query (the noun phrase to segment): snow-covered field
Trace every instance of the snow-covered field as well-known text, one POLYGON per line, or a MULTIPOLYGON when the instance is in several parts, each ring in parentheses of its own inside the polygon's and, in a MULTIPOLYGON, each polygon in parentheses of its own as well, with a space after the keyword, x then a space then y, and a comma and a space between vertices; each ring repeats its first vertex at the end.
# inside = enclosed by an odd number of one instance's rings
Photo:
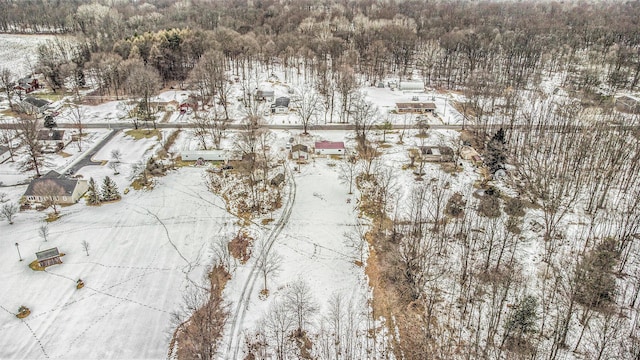
POLYGON ((16 76, 28 76, 31 72, 31 67, 35 66, 37 58, 37 47, 41 44, 46 43, 47 41, 55 39, 55 35, 39 35, 35 36, 31 35, 0 34, 0 66, 11 70, 16 76))
POLYGON ((171 314, 181 306, 182 295, 188 287, 202 282, 202 275, 210 261, 209 236, 219 232, 231 223, 221 201, 207 190, 203 184, 199 169, 185 168, 161 179, 153 192, 135 191, 125 195, 121 201, 96 207, 88 207, 81 203, 63 209, 61 219, 49 225, 50 239, 45 243, 38 235, 38 227, 43 224, 43 213, 32 211, 18 214, 14 226, 2 221, 0 228, 3 240, 0 244, 0 253, 3 290, 0 296, 0 358, 86 358, 165 358, 172 330, 171 314), (62 257, 63 264, 50 267, 44 272, 35 272, 27 266, 35 257, 34 252, 55 246, 66 255, 62 257), (31 315, 22 321, 14 316, 22 304, 31 309, 31 315), (87 285, 78 291, 74 285, 80 277, 87 285), (24 261, 18 261, 15 243, 19 244, 24 261), (88 257, 85 253, 81 243, 86 240, 90 245, 88 257))

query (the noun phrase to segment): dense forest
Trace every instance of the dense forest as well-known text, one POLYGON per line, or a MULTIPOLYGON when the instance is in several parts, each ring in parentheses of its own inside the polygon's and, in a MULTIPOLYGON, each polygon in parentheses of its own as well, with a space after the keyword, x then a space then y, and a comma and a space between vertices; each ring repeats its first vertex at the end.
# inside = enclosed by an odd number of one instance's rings
MULTIPOLYGON (((614 96, 637 91, 640 80, 640 1, 376 1, 368 0, 318 1, 197 0, 185 1, 34 1, 2 0, 0 4, 0 32, 74 34, 77 42, 58 40, 40 48, 37 67, 53 90, 94 83, 97 95, 118 98, 133 94, 146 103, 160 87, 179 84, 198 93, 204 104, 213 100, 224 109, 215 117, 227 117, 229 82, 236 76, 248 90, 254 70, 282 69, 286 77, 303 77, 322 98, 326 111, 356 125, 358 154, 346 166, 361 194, 361 211, 371 220, 370 229, 358 235, 368 243, 367 273, 373 290, 372 310, 365 315, 369 333, 363 334, 353 327, 317 333, 314 353, 317 358, 481 359, 639 359, 640 229, 638 115, 615 111, 614 96), (480 178, 476 189, 459 190, 455 174, 443 172, 411 189, 399 189, 392 171, 377 163, 384 151, 376 146, 365 124, 369 114, 356 89, 391 78, 423 80, 425 87, 458 93, 466 99, 455 106, 476 125, 464 140, 483 152, 489 175, 480 178), (510 177, 498 186, 490 180, 498 170, 508 170, 510 177), (550 93, 539 90, 550 79, 556 79, 550 93), (382 318, 389 332, 381 336, 377 322, 382 318), (549 95, 564 92, 563 101, 549 95)), ((251 359, 276 353, 279 359, 303 357, 295 346, 273 345, 265 331, 248 340, 251 359)), ((354 309, 337 308, 332 320, 338 323, 344 311, 356 317, 354 309)))

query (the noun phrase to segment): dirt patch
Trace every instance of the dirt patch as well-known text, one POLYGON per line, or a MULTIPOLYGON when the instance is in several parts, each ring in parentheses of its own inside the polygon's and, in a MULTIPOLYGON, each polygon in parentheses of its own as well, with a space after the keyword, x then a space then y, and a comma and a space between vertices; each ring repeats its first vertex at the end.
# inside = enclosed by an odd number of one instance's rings
POLYGON ((239 260, 242 264, 246 263, 249 259, 251 255, 251 250, 252 244, 254 239, 247 234, 245 230, 240 230, 236 236, 229 242, 228 247, 230 254, 235 258, 239 260))
POLYGON ((133 129, 125 132, 126 135, 129 136, 133 137, 135 140, 139 140, 145 138, 150 138, 157 137, 158 141, 162 139, 162 135, 160 131, 157 129, 150 130, 146 129, 133 129))

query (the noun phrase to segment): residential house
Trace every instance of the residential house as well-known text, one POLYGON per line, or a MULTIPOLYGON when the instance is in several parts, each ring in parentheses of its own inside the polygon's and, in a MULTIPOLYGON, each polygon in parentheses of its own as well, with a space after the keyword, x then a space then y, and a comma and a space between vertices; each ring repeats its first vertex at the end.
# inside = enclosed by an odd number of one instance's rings
POLYGON ((640 99, 632 96, 625 95, 620 97, 616 98, 615 105, 617 110, 620 111, 630 113, 640 113, 640 99))
POLYGON ((36 252, 37 261, 40 267, 44 268, 50 266, 57 264, 63 264, 60 258, 60 254, 57 248, 58 247, 36 252))
POLYGON ((435 103, 431 102, 405 102, 401 103, 396 103, 396 113, 414 113, 418 114, 431 113, 435 111, 436 107, 435 103))
POLYGON ((0 163, 2 163, 9 159, 11 157, 11 153, 9 147, 2 145, 0 145, 0 163))
POLYGON ((453 157, 454 153, 452 149, 448 147, 440 146, 419 146, 420 153, 423 160, 427 162, 449 162, 453 161, 453 157))
POLYGON ((27 97, 18 104, 20 109, 25 113, 31 115, 35 115, 44 113, 48 109, 50 104, 47 100, 31 97, 27 97))
POLYGON ((86 180, 72 179, 60 174, 52 170, 46 174, 36 179, 32 180, 23 196, 28 203, 40 203, 52 197, 58 204, 74 204, 81 198, 88 189, 88 184, 86 180))
POLYGON ((286 97, 280 97, 275 100, 275 103, 271 105, 271 112, 274 113, 285 113, 289 111, 290 98, 286 97))
POLYGON ((159 100, 157 101, 150 101, 149 105, 151 109, 152 109, 158 112, 172 111, 176 111, 180 106, 179 102, 175 100, 167 101, 163 101, 159 100))
POLYGON ((24 78, 19 79, 14 87, 15 90, 19 92, 23 92, 26 94, 28 94, 40 88, 40 85, 37 78, 28 77, 24 77, 24 78))
POLYGON ((64 148, 66 139, 64 130, 43 129, 38 131, 38 139, 42 146, 44 153, 50 152, 48 153, 56 152, 64 148))
POLYGON ((291 147, 291 158, 294 160, 302 160, 307 161, 309 158, 309 150, 307 146, 302 144, 296 144, 291 147))
POLYGON ((187 99, 182 101, 179 105, 178 107, 181 113, 185 113, 188 109, 196 110, 198 107, 198 101, 196 97, 192 95, 190 95, 187 99))
POLYGON ((264 101, 273 102, 275 97, 275 93, 274 90, 266 89, 257 89, 255 95, 256 100, 260 101, 264 101))
POLYGON ((317 154, 322 155, 345 155, 345 147, 343 142, 319 141, 321 142, 315 142, 315 150, 317 154))
POLYGON ((242 158, 236 154, 232 151, 223 149, 221 150, 214 149, 212 150, 181 151, 181 156, 183 161, 196 161, 200 160, 205 161, 238 161, 242 158))

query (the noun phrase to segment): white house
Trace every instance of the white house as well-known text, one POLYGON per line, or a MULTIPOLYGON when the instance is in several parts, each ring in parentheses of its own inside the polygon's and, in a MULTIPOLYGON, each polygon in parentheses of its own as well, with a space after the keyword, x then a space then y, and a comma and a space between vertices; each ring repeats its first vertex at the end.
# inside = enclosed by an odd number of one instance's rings
POLYGON ((213 150, 206 150, 184 151, 181 152, 181 156, 183 161, 195 161, 199 160, 210 161, 237 161, 242 159, 231 151, 222 149, 223 150, 213 150))
POLYGON ((46 174, 36 179, 32 180, 24 194, 25 200, 29 203, 40 203, 52 197, 58 204, 72 204, 77 202, 84 194, 88 189, 88 184, 87 180, 71 179, 52 170, 46 174))
POLYGON ((317 154, 322 155, 345 155, 345 149, 344 142, 319 141, 315 143, 315 150, 317 154))
POLYGON ((9 147, 1 145, 0 146, 0 163, 2 163, 9 159, 11 157, 10 154, 9 147))
POLYGON ((294 160, 305 160, 305 161, 309 159, 309 150, 307 146, 302 144, 296 144, 292 146, 291 151, 291 159, 294 160))

